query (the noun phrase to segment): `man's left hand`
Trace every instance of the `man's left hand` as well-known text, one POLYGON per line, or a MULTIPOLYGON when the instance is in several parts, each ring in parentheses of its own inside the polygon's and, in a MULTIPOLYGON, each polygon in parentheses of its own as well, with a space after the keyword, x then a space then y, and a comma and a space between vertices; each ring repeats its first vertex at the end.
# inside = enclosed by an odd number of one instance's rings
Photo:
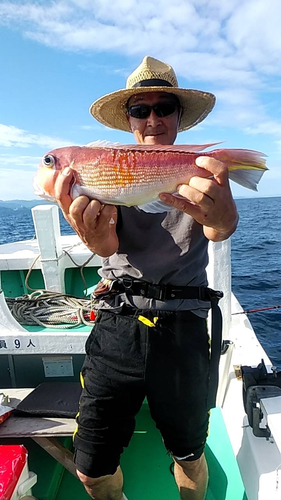
POLYGON ((211 157, 201 156, 196 159, 196 165, 209 171, 214 176, 211 178, 206 178, 195 176, 190 179, 188 185, 184 184, 179 187, 178 192, 184 198, 178 198, 172 194, 164 193, 159 196, 162 201, 190 215, 199 223, 203 225, 203 230, 205 235, 209 240, 216 241, 221 241, 226 239, 235 231, 238 221, 238 215, 235 203, 232 196, 229 183, 227 167, 221 162, 211 157))

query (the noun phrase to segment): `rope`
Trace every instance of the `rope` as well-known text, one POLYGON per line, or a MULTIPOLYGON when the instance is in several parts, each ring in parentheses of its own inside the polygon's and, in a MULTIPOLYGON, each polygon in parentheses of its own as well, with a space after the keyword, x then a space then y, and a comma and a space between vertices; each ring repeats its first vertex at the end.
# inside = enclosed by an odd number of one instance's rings
MULTIPOLYGON (((56 292, 52 292, 44 289, 34 289, 29 286, 28 282, 32 271, 37 261, 41 257, 40 253, 33 262, 25 278, 25 288, 33 293, 14 298, 6 298, 7 304, 13 316, 20 324, 27 325, 39 325, 45 327, 51 327, 61 329, 76 327, 82 324, 93 326, 95 315, 93 312, 94 299, 87 299, 79 298, 69 295, 56 292)), ((84 268, 90 262, 94 255, 93 253, 81 266, 76 263, 68 251, 63 250, 63 254, 67 255, 76 267, 80 268, 81 278, 85 287, 86 295, 88 290, 87 284, 84 275, 84 268)))
POLYGON ((91 314, 94 302, 92 299, 87 299, 79 298, 64 294, 42 290, 38 290, 28 295, 28 294, 15 298, 6 298, 7 304, 12 314, 19 323, 27 325, 40 325, 44 327, 62 328, 63 329, 72 327, 76 327, 82 324, 93 326, 94 322, 91 318, 91 314))
POLYGON ((73 263, 73 264, 79 268, 80 268, 80 272, 81 278, 85 287, 85 295, 87 295, 88 288, 87 285, 84 275, 84 269, 87 264, 91 261, 95 254, 93 253, 81 266, 75 262, 71 255, 65 250, 63 250, 63 254, 64 252, 70 259, 73 263))
POLYGON ((28 285, 28 281, 31 273, 37 261, 41 256, 41 254, 39 254, 35 259, 32 264, 29 270, 28 271, 28 272, 25 279, 25 286, 28 290, 32 291, 36 291, 37 290, 32 288, 28 285))
MULTIPOLYGON (((85 295, 87 295, 88 288, 84 275, 84 269, 87 264, 91 261, 95 254, 93 253, 81 266, 75 262, 73 258, 68 251, 64 250, 63 250, 62 254, 60 258, 61 258, 63 254, 67 255, 72 262, 76 267, 80 268, 80 272, 81 278, 85 287, 85 295)), ((26 276, 25 281, 25 287, 30 291, 37 291, 37 289, 34 289, 29 286, 28 281, 31 273, 37 261, 41 256, 41 254, 39 254, 35 259, 32 264, 26 276)))
POLYGON ((270 306, 261 308, 253 309, 246 310, 234 313, 232 313, 232 315, 245 314, 257 312, 270 310, 274 309, 278 309, 281 308, 281 305, 277 305, 275 306, 270 306))

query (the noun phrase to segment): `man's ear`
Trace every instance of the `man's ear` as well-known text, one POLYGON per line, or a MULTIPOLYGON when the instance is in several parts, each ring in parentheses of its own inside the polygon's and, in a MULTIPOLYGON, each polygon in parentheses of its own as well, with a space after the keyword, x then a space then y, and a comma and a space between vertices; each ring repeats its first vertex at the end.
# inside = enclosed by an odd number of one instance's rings
POLYGON ((183 109, 181 106, 179 109, 178 118, 178 122, 177 127, 179 128, 181 120, 183 113, 183 109))
POLYGON ((130 121, 130 117, 127 111, 126 113, 126 117, 130 127, 131 132, 133 132, 132 129, 130 121))

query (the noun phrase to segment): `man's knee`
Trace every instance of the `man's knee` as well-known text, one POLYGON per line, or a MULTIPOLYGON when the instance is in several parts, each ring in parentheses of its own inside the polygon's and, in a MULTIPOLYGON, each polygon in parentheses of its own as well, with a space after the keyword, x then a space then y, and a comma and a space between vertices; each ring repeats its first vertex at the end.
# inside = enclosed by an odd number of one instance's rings
POLYGON ((201 468, 205 466, 205 457, 204 452, 198 459, 194 460, 189 460, 181 459, 181 460, 175 457, 173 457, 176 464, 181 467, 186 474, 194 472, 201 470, 201 468))
POLYGON ((90 454, 77 449, 74 454, 74 463, 76 467, 77 472, 77 476, 84 485, 86 481, 86 483, 92 485, 101 482, 106 478, 109 478, 115 474, 119 466, 119 456, 110 454, 107 449, 101 453, 96 453, 90 454))
POLYGON ((95 478, 90 477, 84 474, 77 469, 76 472, 78 478, 82 483, 84 486, 88 487, 97 486, 101 484, 107 480, 109 476, 108 475, 95 478))

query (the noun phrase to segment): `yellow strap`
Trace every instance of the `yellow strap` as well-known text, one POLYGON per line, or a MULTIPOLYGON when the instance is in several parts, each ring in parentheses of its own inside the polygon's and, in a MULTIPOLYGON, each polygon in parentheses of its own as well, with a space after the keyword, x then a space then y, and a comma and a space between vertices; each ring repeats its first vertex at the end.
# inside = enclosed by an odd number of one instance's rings
POLYGON ((154 317, 153 320, 153 322, 144 316, 140 315, 138 316, 138 320, 142 322, 144 324, 149 327, 155 327, 155 325, 158 319, 158 317, 154 317))
MULTIPOLYGON (((72 437, 73 442, 75 437, 75 436, 78 430, 78 425, 76 425, 76 427, 74 431, 72 437)), ((79 410, 78 413, 76 415, 75 419, 77 419, 80 414, 79 410)))
POLYGON ((72 436, 72 440, 74 441, 76 433, 77 433, 78 429, 78 425, 77 425, 74 431, 72 436))
POLYGON ((83 389, 85 388, 84 379, 81 371, 80 374, 80 383, 83 389))

